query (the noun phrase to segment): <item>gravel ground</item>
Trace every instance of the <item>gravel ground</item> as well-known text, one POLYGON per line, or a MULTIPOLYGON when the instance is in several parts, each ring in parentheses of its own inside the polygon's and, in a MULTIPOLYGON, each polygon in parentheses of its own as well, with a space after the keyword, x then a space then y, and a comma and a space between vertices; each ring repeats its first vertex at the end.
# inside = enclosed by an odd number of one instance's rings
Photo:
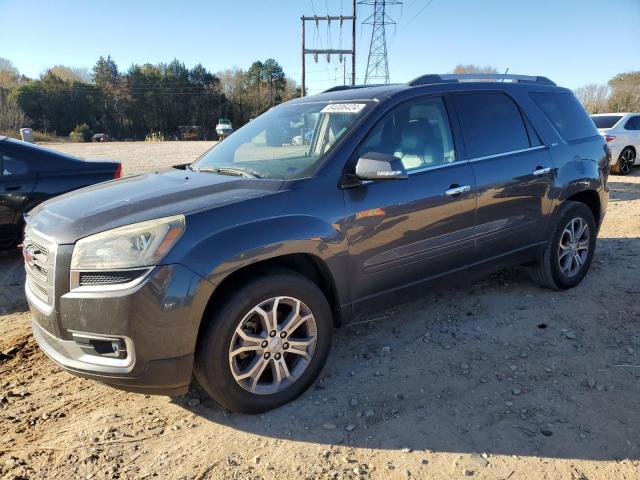
POLYGON ((41 144, 49 148, 59 150, 65 153, 87 159, 104 160, 119 160, 123 166, 123 175, 130 175, 162 169, 174 165, 193 161, 218 142, 212 141, 199 141, 197 142, 125 142, 89 143, 41 144))
MULTIPOLYGON (((186 396, 171 399, 123 392, 64 373, 39 351, 30 334, 29 318, 22 292, 23 273, 18 252, 0 255, 0 474, 7 478, 147 478, 205 479, 362 478, 399 479, 413 478, 550 479, 640 479, 640 287, 638 283, 640 244, 640 169, 630 177, 611 177, 611 200, 591 272, 575 290, 557 293, 535 287, 520 268, 500 272, 476 284, 432 293, 412 302, 396 306, 362 323, 337 331, 331 357, 318 382, 297 401, 261 416, 244 416, 222 411, 195 385, 186 396)), ((127 173, 189 161, 210 146, 203 143, 64 145, 61 149, 84 157, 121 159, 127 173)))

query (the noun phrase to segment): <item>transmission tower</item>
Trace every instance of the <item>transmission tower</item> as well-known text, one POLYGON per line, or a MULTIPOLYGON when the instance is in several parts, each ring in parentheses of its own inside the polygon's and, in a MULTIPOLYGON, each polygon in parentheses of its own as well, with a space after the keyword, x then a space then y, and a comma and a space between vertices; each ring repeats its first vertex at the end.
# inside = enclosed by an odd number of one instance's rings
POLYGON ((372 33, 369 53, 364 83, 381 83, 388 84, 390 83, 386 42, 386 25, 394 25, 397 23, 388 14, 389 7, 402 4, 402 2, 395 0, 359 0, 359 4, 373 6, 373 12, 368 18, 363 21, 363 24, 372 25, 372 33))

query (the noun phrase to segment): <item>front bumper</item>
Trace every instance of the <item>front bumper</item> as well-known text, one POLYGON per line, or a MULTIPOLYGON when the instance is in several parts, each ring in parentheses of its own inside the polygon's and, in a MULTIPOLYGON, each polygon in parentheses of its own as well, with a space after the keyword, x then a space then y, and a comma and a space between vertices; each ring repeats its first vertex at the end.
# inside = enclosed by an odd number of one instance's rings
POLYGON ((33 336, 45 354, 61 367, 72 374, 96 380, 129 391, 176 396, 187 391, 191 378, 196 340, 201 318, 212 290, 211 284, 184 266, 174 265, 158 266, 150 272, 143 282, 129 289, 82 292, 73 290, 56 297, 52 307, 45 308, 26 284, 26 292, 32 315, 33 336), (86 348, 86 343, 79 343, 80 337, 120 342, 123 354, 115 357, 86 348))

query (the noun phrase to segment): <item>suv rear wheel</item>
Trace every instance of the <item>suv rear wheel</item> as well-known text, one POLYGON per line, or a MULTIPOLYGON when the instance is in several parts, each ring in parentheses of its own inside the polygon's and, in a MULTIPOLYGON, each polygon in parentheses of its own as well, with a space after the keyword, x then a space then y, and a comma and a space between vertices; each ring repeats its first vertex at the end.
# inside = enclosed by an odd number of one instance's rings
POLYGON ((621 153, 615 165, 611 168, 613 172, 622 175, 627 175, 630 173, 635 162, 636 155, 634 150, 630 147, 626 147, 621 153))
POLYGON ((559 209, 556 222, 551 239, 546 245, 543 256, 534 267, 531 275, 534 281, 541 286, 557 290, 564 290, 578 285, 589 269, 595 250, 597 229, 594 217, 590 209, 582 202, 566 201, 559 209))
POLYGON ((201 386, 222 406, 232 411, 246 413, 259 413, 277 407, 294 399, 307 389, 316 378, 324 365, 330 349, 333 327, 331 310, 323 293, 316 285, 304 276, 292 272, 266 275, 237 289, 231 297, 207 319, 196 353, 195 375, 201 386))

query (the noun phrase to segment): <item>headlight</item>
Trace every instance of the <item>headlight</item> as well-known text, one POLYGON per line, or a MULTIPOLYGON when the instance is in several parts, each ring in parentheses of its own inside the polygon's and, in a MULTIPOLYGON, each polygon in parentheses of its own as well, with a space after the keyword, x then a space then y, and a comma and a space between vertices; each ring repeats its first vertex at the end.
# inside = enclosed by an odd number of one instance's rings
POLYGON ((71 269, 96 270, 130 268, 152 266, 158 264, 181 236, 185 228, 185 216, 178 215, 129 225, 102 232, 82 239, 76 243, 72 256, 71 269))

